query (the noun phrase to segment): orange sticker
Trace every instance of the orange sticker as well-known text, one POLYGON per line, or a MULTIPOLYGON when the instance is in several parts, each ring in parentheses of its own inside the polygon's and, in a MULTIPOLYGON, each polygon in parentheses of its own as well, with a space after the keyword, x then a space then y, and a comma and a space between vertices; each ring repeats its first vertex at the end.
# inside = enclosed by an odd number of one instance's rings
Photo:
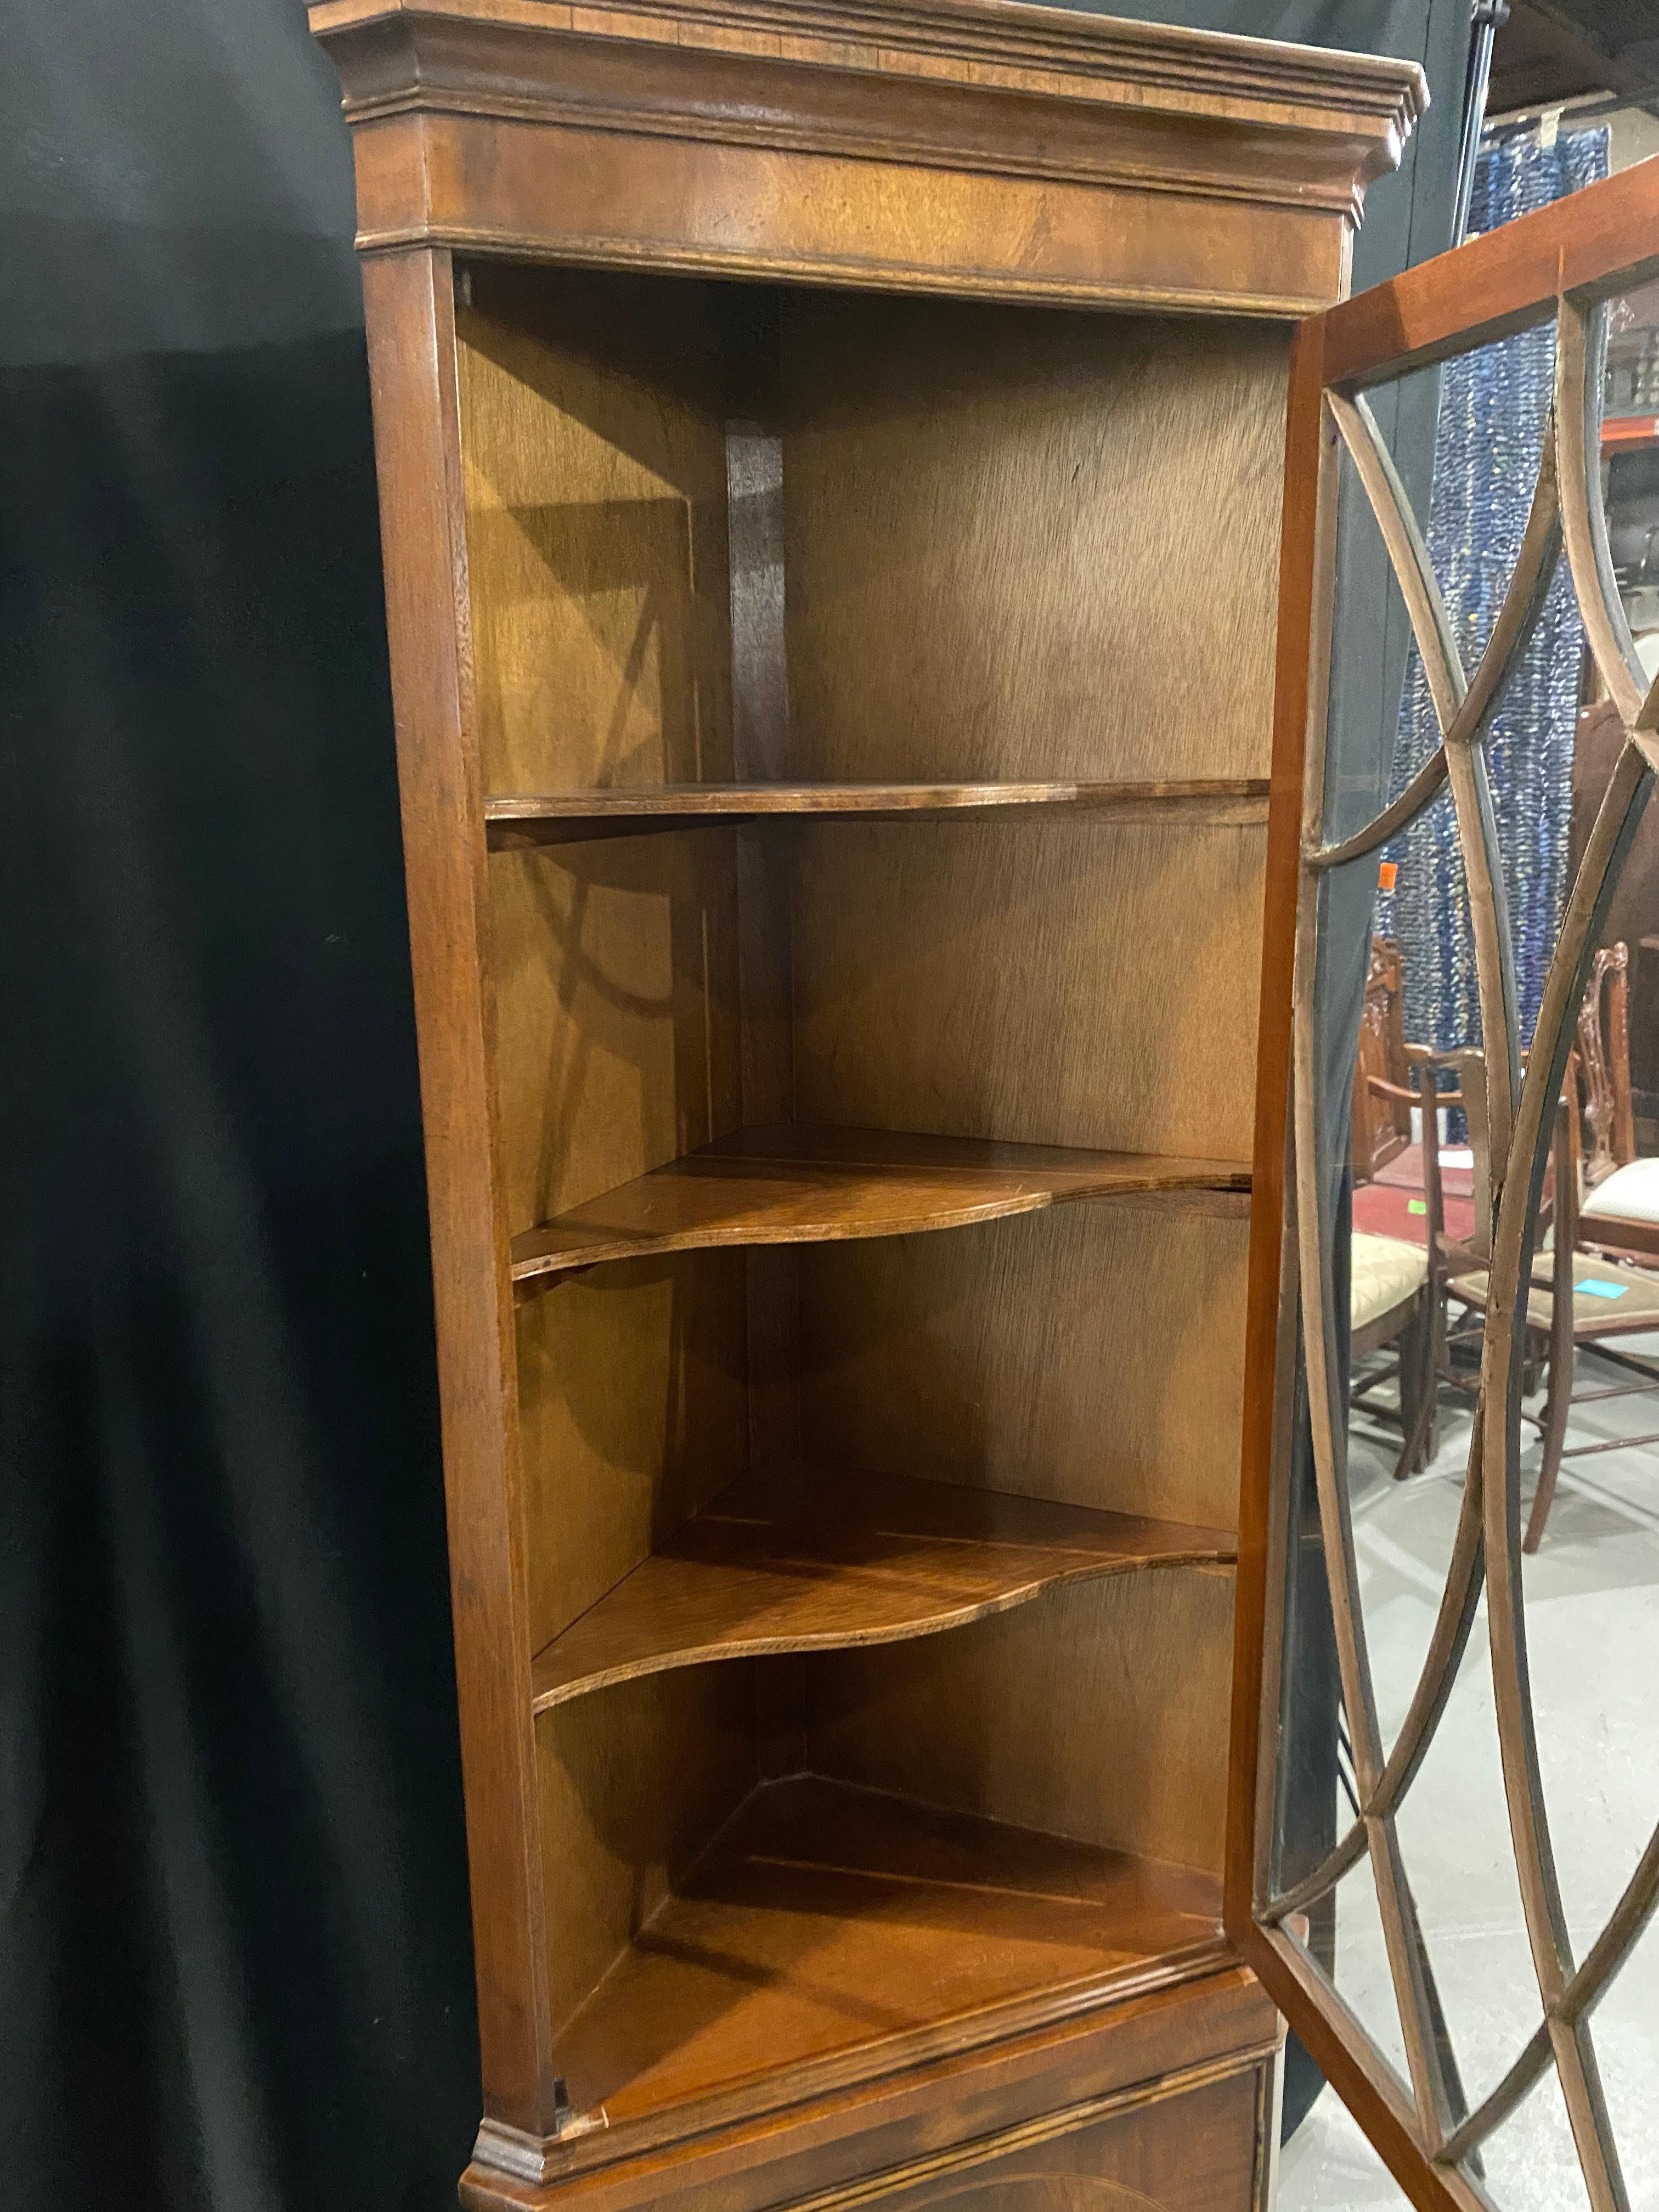
POLYGON ((1384 862, 1379 865, 1379 888, 1385 891, 1391 892, 1395 890, 1398 869, 1396 863, 1384 862))

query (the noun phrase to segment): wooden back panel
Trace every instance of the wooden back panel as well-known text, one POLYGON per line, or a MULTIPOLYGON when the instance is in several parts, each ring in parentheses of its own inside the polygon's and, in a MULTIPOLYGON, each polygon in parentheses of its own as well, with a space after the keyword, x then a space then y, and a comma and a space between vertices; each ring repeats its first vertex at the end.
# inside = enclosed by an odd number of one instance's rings
MULTIPOLYGON (((793 771, 804 775, 1176 777, 1261 774, 1268 755, 1285 347, 1276 331, 870 300, 832 308, 811 297, 785 301, 781 322, 788 688, 793 771)), ((1260 827, 1197 826, 1058 822, 813 827, 802 833, 793 896, 795 1090, 804 1117, 1046 1142, 1245 1155, 1252 1131, 1264 841, 1260 827)), ((1087 1208, 966 1236, 813 1252, 802 1262, 802 1420, 815 1443, 872 1467, 1230 1526, 1236 1522, 1243 1346, 1244 1222, 1185 1210, 1087 1208)), ((922 1644, 815 1660, 807 1671, 807 1757, 851 1779, 1216 1869, 1221 1863, 1232 1594, 1227 1577, 1183 1572, 1047 1599, 1025 1613, 922 1644)))
POLYGON ((866 1468, 1225 1528, 1237 1525, 1247 1221, 1151 1203, 1061 1208, 963 1233, 823 1247, 802 1257, 801 1374, 805 1426, 817 1449, 866 1468))
POLYGON ((1273 326, 1010 309, 961 303, 806 295, 783 301, 779 339, 786 414, 783 469, 790 698, 794 772, 803 777, 1170 779, 1267 772, 1286 337, 1273 326))
POLYGON ((1219 1873, 1224 1850, 1233 1584, 1226 1571, 1177 1570, 1056 1590, 1041 1602, 942 1637, 815 1657, 807 1668, 807 1759, 816 1771, 1041 1830, 1219 1873))
POLYGON ((794 947, 795 1081, 800 1117, 955 1135, 1244 1159, 1249 1153, 1255 1060, 1247 987, 1259 963, 1264 840, 1261 829, 1060 822, 841 826, 805 831, 796 881, 794 947))

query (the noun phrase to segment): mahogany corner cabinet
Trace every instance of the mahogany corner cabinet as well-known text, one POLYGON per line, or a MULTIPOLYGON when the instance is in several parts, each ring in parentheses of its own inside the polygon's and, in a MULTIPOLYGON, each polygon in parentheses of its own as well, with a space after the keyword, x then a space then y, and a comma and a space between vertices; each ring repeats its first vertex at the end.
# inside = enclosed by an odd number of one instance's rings
MULTIPOLYGON (((1255 1095, 1259 1007, 1287 994, 1293 916, 1264 939, 1287 394, 1296 325, 1342 298, 1367 183, 1393 168, 1426 95, 1413 65, 988 0, 318 0, 309 20, 339 69, 355 143, 426 1139, 485 2111, 460 2195, 474 2212, 972 2207, 1237 2212, 1267 2203, 1282 2026, 1224 1906, 1230 1772, 1255 1738, 1232 1719, 1243 1443, 1273 1395, 1274 1334, 1250 1331, 1252 1164, 1284 1157, 1285 1096, 1255 1095)), ((1298 791, 1273 826, 1293 871, 1298 791)), ((1253 1303, 1277 1310, 1276 1239, 1253 1303)))

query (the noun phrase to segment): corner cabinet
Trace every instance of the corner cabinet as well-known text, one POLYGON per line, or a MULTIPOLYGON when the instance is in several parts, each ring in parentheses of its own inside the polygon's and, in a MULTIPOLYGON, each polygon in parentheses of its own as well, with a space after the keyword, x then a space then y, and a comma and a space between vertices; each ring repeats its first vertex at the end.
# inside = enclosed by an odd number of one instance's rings
MULTIPOLYGON (((1281 2022, 1223 1922, 1234 1654, 1242 1437, 1273 1386, 1271 1333, 1247 1362, 1252 1158, 1284 1157, 1285 1097, 1255 1107, 1286 401, 1293 325, 1341 297, 1366 183, 1395 166, 1425 93, 1409 65, 988 1, 319 0, 310 21, 339 67, 355 138, 424 1109, 485 2110, 462 2199, 485 2208, 1072 2207, 1236 2212, 1265 2203, 1281 2022)), ((1288 991, 1290 916, 1266 988, 1288 991)), ((1293 873, 1298 792, 1279 806, 1293 873)))

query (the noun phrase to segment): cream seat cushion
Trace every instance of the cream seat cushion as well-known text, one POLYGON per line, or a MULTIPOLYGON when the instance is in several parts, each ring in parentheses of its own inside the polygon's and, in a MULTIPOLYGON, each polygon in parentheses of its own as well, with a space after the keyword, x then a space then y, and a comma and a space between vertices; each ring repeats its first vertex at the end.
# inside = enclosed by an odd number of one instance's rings
POLYGON ((1616 1218, 1659 1224, 1659 1157, 1639 1158, 1617 1170, 1593 1189, 1581 1208, 1581 1218, 1616 1218))
POLYGON ((1390 1237, 1356 1231, 1352 1239, 1352 1327, 1355 1333, 1404 1301, 1425 1283, 1427 1276, 1426 1249, 1390 1237))

